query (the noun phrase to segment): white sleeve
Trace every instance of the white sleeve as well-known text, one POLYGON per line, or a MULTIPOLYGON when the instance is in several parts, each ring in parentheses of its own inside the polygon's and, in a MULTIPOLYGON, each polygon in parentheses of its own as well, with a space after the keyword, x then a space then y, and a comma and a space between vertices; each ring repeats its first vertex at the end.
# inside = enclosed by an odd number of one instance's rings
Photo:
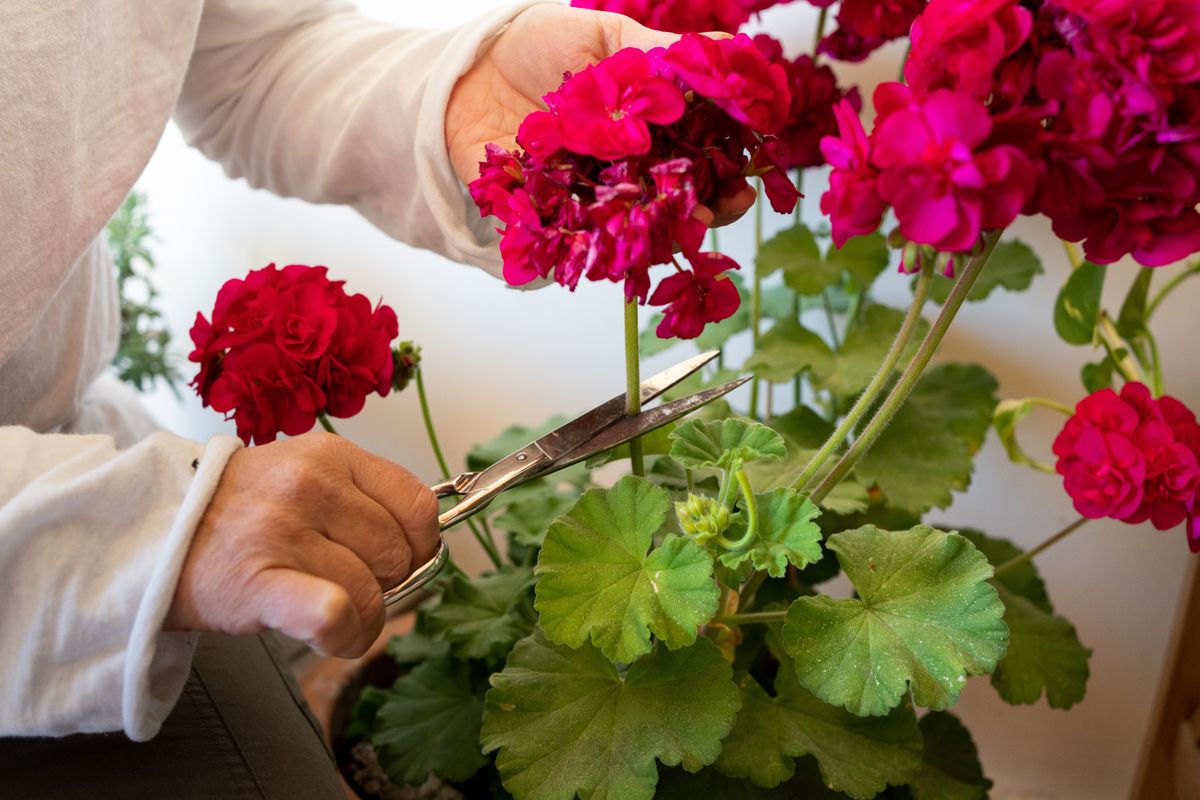
POLYGON ((190 143, 222 164, 231 177, 245 177, 251 185, 313 202, 350 204, 390 236, 501 275, 493 221, 482 220, 451 166, 444 137, 445 111, 453 86, 510 20, 537 0, 509 4, 454 30, 407 30, 372 21, 353 12, 351 4, 334 0, 207 0, 176 118, 190 143))
POLYGON ((160 631, 192 536, 230 455, 242 445, 233 437, 217 436, 206 445, 159 432, 126 450, 118 450, 111 436, 38 434, 24 427, 0 427, 0 735, 49 736, 123 729, 130 738, 141 741, 153 737, 178 698, 190 668, 195 635, 160 631))

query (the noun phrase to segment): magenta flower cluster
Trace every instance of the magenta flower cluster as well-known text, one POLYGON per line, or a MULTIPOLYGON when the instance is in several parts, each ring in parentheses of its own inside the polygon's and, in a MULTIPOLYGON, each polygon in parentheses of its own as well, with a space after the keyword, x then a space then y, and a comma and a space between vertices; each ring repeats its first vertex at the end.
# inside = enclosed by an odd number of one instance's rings
POLYGON ((786 173, 790 151, 775 135, 787 123, 791 100, 785 68, 767 59, 749 36, 715 40, 690 33, 668 48, 651 51, 623 50, 567 79, 558 90, 544 97, 549 110, 530 114, 518 131, 518 152, 490 145, 478 179, 469 188, 482 214, 503 222, 501 248, 506 282, 517 286, 546 277, 573 290, 581 280, 622 282, 627 300, 665 307, 660 337, 695 338, 708 323, 732 316, 741 301, 726 273, 738 265, 721 254, 700 252, 707 228, 697 213, 701 206, 710 207, 749 189, 748 176, 761 175, 772 206, 783 214, 792 211, 800 195, 786 173), (651 267, 670 264, 676 271, 652 290, 651 267))
POLYGON ((836 242, 876 230, 887 207, 894 208, 904 238, 952 253, 973 249, 982 231, 1004 228, 1020 213, 1048 215, 1057 234, 1068 241, 1082 241, 1089 260, 1108 264, 1128 254, 1147 267, 1170 264, 1200 249, 1200 23, 1194 0, 933 0, 912 26, 912 51, 905 70, 906 84, 882 84, 875 93, 877 119, 869 137, 850 106, 838 112, 839 134, 821 143, 834 171, 821 207, 831 218, 836 242))
POLYGON ((1128 382, 1117 395, 1112 389, 1104 389, 1084 398, 1053 444, 1053 450, 1058 459, 1056 467, 1077 511, 1089 519, 1108 517, 1131 523, 1151 522, 1159 531, 1173 528, 1186 521, 1189 547, 1195 552, 1200 551, 1200 429, 1194 414, 1170 395, 1154 399, 1145 384, 1128 382))

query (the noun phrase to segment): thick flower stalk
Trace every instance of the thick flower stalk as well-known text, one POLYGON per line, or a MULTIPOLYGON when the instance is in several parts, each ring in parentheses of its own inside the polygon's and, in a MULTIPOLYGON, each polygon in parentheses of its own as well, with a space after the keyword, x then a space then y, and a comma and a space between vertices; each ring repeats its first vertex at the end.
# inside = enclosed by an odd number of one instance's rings
POLYGON ((688 34, 671 47, 646 53, 629 48, 571 77, 545 99, 549 110, 528 116, 518 134, 519 151, 509 152, 492 145, 470 190, 481 211, 503 222, 501 247, 506 281, 516 286, 547 277, 573 290, 581 280, 617 282, 624 285, 626 301, 665 307, 659 336, 694 338, 708 325, 736 312, 739 298, 724 275, 738 264, 716 253, 701 253, 706 228, 696 212, 749 189, 749 177, 765 175, 769 199, 782 214, 792 211, 800 195, 785 175, 787 146, 773 136, 787 121, 791 101, 785 67, 768 60, 748 36, 719 41, 688 34), (669 265, 674 272, 653 289, 652 266, 669 265))
POLYGON ((362 294, 347 295, 342 281, 330 281, 323 266, 290 265, 281 270, 271 265, 225 283, 218 294, 210 321, 198 313, 190 334, 195 347, 188 359, 201 365, 192 385, 204 404, 235 419, 238 435, 248 444, 273 442, 278 434, 297 435, 307 432, 327 416, 348 418, 360 412, 371 392, 384 396, 391 390, 395 363, 390 345, 399 333, 396 314, 389 306, 374 305, 362 294))
POLYGON ((1053 444, 1057 472, 1063 476, 1065 491, 1070 495, 1076 510, 1087 519, 1111 518, 1134 524, 1149 521, 1161 531, 1187 523, 1188 545, 1193 552, 1200 551, 1200 429, 1194 413, 1171 396, 1154 397, 1142 383, 1126 383, 1118 394, 1111 389, 1100 390, 1081 400, 1053 444))

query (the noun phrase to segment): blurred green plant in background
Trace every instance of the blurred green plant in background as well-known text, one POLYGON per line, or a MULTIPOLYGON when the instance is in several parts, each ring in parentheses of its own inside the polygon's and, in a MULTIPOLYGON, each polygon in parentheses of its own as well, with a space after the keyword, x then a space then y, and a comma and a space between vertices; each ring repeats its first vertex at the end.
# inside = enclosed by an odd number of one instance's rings
POLYGON ((135 191, 128 196, 105 229, 116 268, 121 308, 121 330, 118 350, 113 360, 113 366, 119 378, 143 392, 152 391, 157 381, 161 380, 180 398, 179 385, 183 377, 174 363, 169 349, 171 336, 162 313, 157 307, 158 294, 151 279, 151 273, 156 265, 146 243, 154 235, 148 221, 145 195, 135 191))

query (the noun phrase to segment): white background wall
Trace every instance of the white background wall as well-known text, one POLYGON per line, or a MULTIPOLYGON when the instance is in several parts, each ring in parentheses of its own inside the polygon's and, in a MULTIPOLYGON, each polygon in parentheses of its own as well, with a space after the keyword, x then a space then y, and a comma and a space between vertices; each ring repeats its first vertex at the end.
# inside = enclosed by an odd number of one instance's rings
MULTIPOLYGON (((620 391, 623 385, 620 294, 614 286, 584 285, 573 295, 557 287, 528 294, 507 289, 483 273, 391 241, 349 210, 280 199, 226 179, 220 168, 186 147, 172 126, 138 186, 150 195, 163 299, 182 356, 196 311, 207 313, 222 282, 270 262, 325 264, 353 290, 384 299, 399 313, 402 335, 423 345, 428 386, 447 454, 457 465, 468 448, 513 423, 535 424, 553 413, 579 410, 620 391)), ((1088 698, 1071 712, 1003 705, 983 678, 971 682, 956 710, 973 730, 999 797, 1064 798, 1119 798, 1128 792, 1189 557, 1181 530, 1168 533, 1100 521, 1037 560, 1059 610, 1075 623, 1084 642, 1095 649, 1088 698)), ((1046 261, 1047 273, 1025 295, 998 294, 984 304, 967 307, 944 348, 944 357, 982 362, 1000 378, 1003 397, 1042 395, 1073 404, 1081 394, 1077 372, 1090 353, 1058 343, 1050 321, 1053 298, 1067 271, 1066 260, 1043 220, 1022 219, 1014 234, 1035 245, 1046 261)), ((1011 466, 992 436, 981 455, 974 484, 937 522, 974 526, 1030 547, 1076 516, 1056 479, 1011 466)), ((358 418, 340 423, 341 433, 429 479, 436 478, 436 466, 425 439, 413 391, 397 397, 373 398, 358 418)), ((1164 307, 1156 327, 1165 350, 1168 390, 1194 408, 1200 407, 1200 374, 1193 368, 1196 322, 1188 309, 1200 302, 1200 287, 1188 286, 1164 307)), ((362 2, 365 13, 404 25, 448 26, 498 4, 493 0, 444 0, 439 3, 362 2)), ((234 429, 190 396, 181 404, 165 391, 150 399, 156 414, 175 431, 199 438, 234 429)), ((811 43, 815 12, 799 3, 769 12, 763 24, 797 52, 811 43)), ((891 46, 866 65, 838 69, 845 80, 861 83, 865 99, 874 83, 895 76, 902 50, 891 46)), ((1038 414, 1022 430, 1044 457, 1061 420, 1038 414)), ((725 249, 748 266, 750 238, 744 225, 722 237, 725 249)), ((1108 300, 1115 309, 1135 271, 1132 266, 1113 269, 1108 300)), ((467 533, 457 533, 452 544, 462 560, 482 564, 467 533)), ((904 302, 904 280, 891 275, 881 295, 895 305, 904 302)), ((805 215, 813 223, 823 177, 811 175, 805 215)), ((680 350, 647 360, 650 371, 674 362, 680 350)))

